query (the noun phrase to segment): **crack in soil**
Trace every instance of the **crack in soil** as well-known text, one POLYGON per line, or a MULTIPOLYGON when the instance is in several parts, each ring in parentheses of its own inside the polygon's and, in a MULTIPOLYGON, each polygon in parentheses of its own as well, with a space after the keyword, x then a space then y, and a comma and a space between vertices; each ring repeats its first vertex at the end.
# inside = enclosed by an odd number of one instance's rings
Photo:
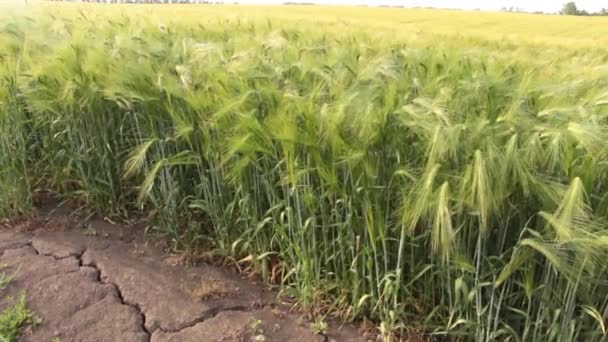
POLYGON ((152 333, 146 328, 146 316, 144 312, 141 308, 139 304, 126 301, 118 284, 113 283, 103 279, 102 271, 95 262, 91 262, 87 264, 83 264, 82 257, 88 249, 84 249, 80 254, 76 256, 79 263, 79 267, 86 266, 94 268, 97 272, 97 281, 102 284, 106 284, 112 286, 116 291, 116 293, 121 303, 122 304, 131 307, 136 310, 139 315, 141 315, 142 321, 141 327, 143 331, 147 334, 147 340, 150 341, 152 333))
MULTIPOLYGON (((65 324, 61 321, 50 320, 41 335, 54 333, 53 329, 66 329, 72 334, 82 323, 78 316, 81 311, 102 301, 101 305, 87 311, 84 324, 88 326, 109 307, 120 315, 120 319, 109 320, 113 323, 127 321, 117 334, 130 334, 135 332, 134 341, 151 341, 157 338, 171 340, 201 340, 200 336, 214 336, 227 326, 244 324, 245 320, 254 318, 283 323, 284 315, 263 311, 266 307, 274 308, 277 303, 266 299, 262 292, 259 298, 256 291, 249 296, 230 299, 219 296, 205 296, 201 298, 188 296, 183 287, 173 286, 171 277, 182 279, 189 287, 196 277, 191 279, 189 273, 169 272, 156 279, 145 279, 155 268, 144 267, 131 269, 131 264, 123 262, 121 250, 108 249, 113 243, 98 239, 101 244, 91 243, 90 239, 66 234, 69 239, 64 243, 59 240, 25 233, 2 241, 3 248, 0 248, 0 257, 10 257, 10 264, 31 261, 33 265, 28 270, 36 281, 58 274, 62 287, 55 288, 66 305, 48 312, 67 312, 63 319, 75 317, 73 323, 65 324), (78 302, 63 285, 73 282, 92 292, 91 297, 78 302), (148 291, 170 290, 176 293, 166 301, 157 301, 148 291), (79 276, 62 279, 65 273, 79 272, 79 276), (175 303, 183 303, 183 311, 180 306, 164 308, 175 303), (43 274, 34 274, 40 270, 44 270, 43 274)), ((296 320, 289 316, 286 323, 292 331, 281 331, 277 335, 302 340, 311 333, 296 320)), ((45 307, 51 307, 58 302, 45 291, 44 285, 34 288, 46 294, 41 300, 45 307)), ((203 282, 214 281, 214 270, 203 269, 199 272, 203 282)), ((94 325, 101 333, 109 327, 104 319, 101 325, 94 325)), ((332 341, 327 334, 320 334, 325 342, 332 341)), ((150 267, 156 264, 150 261, 150 267)))
POLYGON ((30 240, 21 244, 10 245, 0 251, 0 257, 3 257, 7 251, 16 250, 21 249, 25 247, 32 247, 37 255, 39 255, 38 251, 32 246, 32 241, 30 240))
MULTIPOLYGON (((72 257, 78 261, 80 267, 81 261, 75 255, 71 255, 66 257, 60 258, 50 254, 42 254, 34 247, 30 241, 20 246, 6 249, 0 253, 0 258, 4 257, 5 253, 9 251, 22 249, 27 248, 35 253, 33 255, 44 257, 53 257, 57 261, 65 260, 72 257)), ((39 279, 39 281, 45 280, 51 277, 56 276, 56 274, 47 274, 39 279)), ((79 271, 77 269, 70 271, 65 271, 61 274, 69 274, 74 273, 79 271)), ((16 268, 17 272, 23 265, 21 262, 16 268)), ((0 342, 2 342, 1 338, 0 342)))
MULTIPOLYGON (((78 269, 84 266, 88 266, 97 270, 97 276, 96 281, 103 284, 112 286, 116 291, 117 296, 119 299, 121 304, 134 308, 142 318, 142 323, 141 327, 147 336, 147 341, 150 341, 152 335, 147 329, 145 325, 146 317, 139 305, 126 302, 118 285, 107 281, 103 280, 102 275, 102 271, 94 263, 85 265, 83 264, 82 257, 87 250, 85 248, 82 252, 73 254, 63 257, 58 257, 51 253, 41 253, 33 244, 31 240, 26 243, 16 248, 4 249, 0 255, 3 256, 6 251, 13 249, 19 249, 29 247, 38 256, 47 257, 51 257, 58 261, 64 260, 70 258, 75 258, 78 263, 78 269)), ((65 273, 70 273, 77 272, 78 270, 70 272, 65 273)))
POLYGON ((191 328, 197 325, 215 317, 219 314, 223 312, 235 311, 236 312, 250 312, 251 310, 246 307, 241 305, 229 307, 218 307, 207 310, 204 312, 197 318, 189 322, 184 323, 177 329, 165 329, 159 328, 158 330, 165 333, 178 333, 186 329, 191 328))
POLYGON ((53 257, 54 259, 58 261, 73 257, 78 261, 79 268, 85 266, 91 267, 98 271, 97 277, 96 281, 100 283, 112 286, 116 291, 117 296, 119 299, 121 304, 134 308, 137 312, 142 318, 142 322, 141 326, 142 330, 146 333, 148 342, 151 338, 151 333, 147 329, 145 325, 146 319, 145 313, 141 309, 139 305, 135 303, 130 303, 125 300, 119 287, 117 284, 110 282, 104 280, 102 276, 102 271, 95 263, 91 263, 86 265, 83 264, 82 257, 87 250, 85 249, 79 253, 71 254, 65 257, 58 257, 50 253, 41 253, 33 244, 31 240, 22 247, 28 246, 32 248, 36 255, 53 257))
MULTIPOLYGON (((141 329, 146 333, 148 342, 150 341, 153 333, 157 331, 167 333, 178 333, 184 330, 195 326, 206 321, 214 318, 222 312, 250 312, 263 309, 270 304, 264 304, 259 307, 249 307, 242 305, 237 305, 225 307, 219 306, 205 311, 192 320, 179 325, 177 329, 163 329, 160 325, 153 327, 150 331, 146 326, 146 315, 139 304, 126 301, 118 284, 108 281, 107 277, 104 279, 102 271, 95 262, 91 260, 86 264, 84 264, 82 258, 88 249, 84 249, 79 253, 73 253, 64 257, 58 257, 51 253, 41 253, 33 244, 31 240, 18 248, 29 247, 39 256, 45 256, 52 257, 58 261, 73 257, 77 260, 79 268, 87 266, 92 268, 97 271, 96 281, 100 283, 112 286, 115 290, 121 304, 134 308, 138 314, 142 317, 141 329)), ((3 250, 2 253, 3 255, 6 250, 3 250)))
MULTIPOLYGON (((15 249, 13 248, 5 248, 7 249, 2 249, 4 250, 0 251, 0 258, 4 257, 5 252, 10 249, 15 249)), ((22 248, 21 246, 20 248, 22 248)))
MULTIPOLYGON (((37 256, 38 255, 45 256, 45 255, 40 253, 36 247, 34 247, 32 240, 31 240, 24 244, 24 246, 18 248, 29 247, 31 247, 37 256)), ((53 257, 57 260, 58 260, 55 256, 51 255, 53 257)))
POLYGON ((29 241, 19 248, 27 247, 31 247, 34 251, 36 255, 41 256, 46 256, 51 257, 58 261, 64 260, 72 257, 78 260, 79 266, 82 266, 81 256, 84 254, 84 250, 82 253, 71 253, 67 256, 59 257, 51 253, 43 253, 38 250, 34 245, 32 241, 29 241))

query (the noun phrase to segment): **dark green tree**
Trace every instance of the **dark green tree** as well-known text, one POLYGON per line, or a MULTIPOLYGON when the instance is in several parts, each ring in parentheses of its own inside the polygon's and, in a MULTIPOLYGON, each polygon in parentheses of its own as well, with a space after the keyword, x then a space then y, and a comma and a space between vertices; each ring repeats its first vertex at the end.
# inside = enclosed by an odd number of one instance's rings
POLYGON ((562 9, 560 13, 564 15, 576 15, 579 13, 576 5, 575 2, 569 2, 564 4, 562 9))

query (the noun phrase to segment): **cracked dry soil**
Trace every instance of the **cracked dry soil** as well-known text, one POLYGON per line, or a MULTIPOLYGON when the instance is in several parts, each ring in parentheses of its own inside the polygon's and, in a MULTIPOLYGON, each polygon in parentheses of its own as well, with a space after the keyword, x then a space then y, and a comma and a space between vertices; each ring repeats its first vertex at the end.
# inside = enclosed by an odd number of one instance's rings
POLYGON ((0 310, 7 306, 6 298, 25 292, 28 306, 43 322, 22 334, 21 341, 51 341, 57 338, 61 341, 119 341, 123 342, 210 341, 365 341, 352 326, 330 324, 326 335, 314 334, 305 320, 276 301, 276 294, 267 290, 262 285, 222 269, 204 264, 190 267, 169 265, 163 252, 145 243, 142 233, 135 233, 128 227, 111 225, 103 221, 90 221, 94 235, 88 230, 66 227, 53 231, 41 229, 26 234, 10 228, 0 229, 0 264, 3 272, 16 276, 0 296, 0 310), (193 299, 192 292, 201 287, 219 288, 227 289, 223 295, 210 295, 201 300, 193 299))

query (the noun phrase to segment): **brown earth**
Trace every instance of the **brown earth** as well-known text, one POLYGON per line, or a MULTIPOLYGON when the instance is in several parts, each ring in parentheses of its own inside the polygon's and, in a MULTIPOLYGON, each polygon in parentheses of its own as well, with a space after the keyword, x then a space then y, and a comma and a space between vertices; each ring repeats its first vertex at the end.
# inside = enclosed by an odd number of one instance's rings
POLYGON ((277 295, 258 282, 240 277, 235 273, 209 265, 183 266, 146 241, 142 232, 125 226, 113 225, 101 220, 88 222, 85 229, 82 224, 70 224, 67 219, 39 218, 27 223, 0 223, 0 265, 4 274, 14 274, 15 278, 0 295, 0 310, 7 306, 6 300, 25 291, 28 307, 42 320, 40 324, 22 334, 21 341, 85 341, 163 342, 168 341, 294 341, 298 342, 331 341, 365 341, 353 326, 330 323, 326 334, 315 334, 304 317, 277 301, 277 295))

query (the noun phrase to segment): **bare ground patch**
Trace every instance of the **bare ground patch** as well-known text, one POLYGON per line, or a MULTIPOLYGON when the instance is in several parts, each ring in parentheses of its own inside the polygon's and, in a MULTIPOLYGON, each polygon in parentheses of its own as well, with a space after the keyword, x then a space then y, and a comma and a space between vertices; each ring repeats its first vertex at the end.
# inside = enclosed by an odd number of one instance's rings
POLYGON ((0 233, 0 265, 4 265, 3 271, 14 275, 14 279, 7 285, 3 296, 14 296, 22 291, 26 291, 28 305, 41 319, 40 324, 21 337, 21 341, 50 341, 56 338, 62 341, 325 341, 366 341, 352 327, 334 328, 329 336, 316 334, 294 313, 279 308, 275 293, 256 283, 220 268, 207 264, 206 259, 199 256, 168 256, 128 227, 98 221, 76 224, 63 217, 36 217, 2 221, 0 233))

